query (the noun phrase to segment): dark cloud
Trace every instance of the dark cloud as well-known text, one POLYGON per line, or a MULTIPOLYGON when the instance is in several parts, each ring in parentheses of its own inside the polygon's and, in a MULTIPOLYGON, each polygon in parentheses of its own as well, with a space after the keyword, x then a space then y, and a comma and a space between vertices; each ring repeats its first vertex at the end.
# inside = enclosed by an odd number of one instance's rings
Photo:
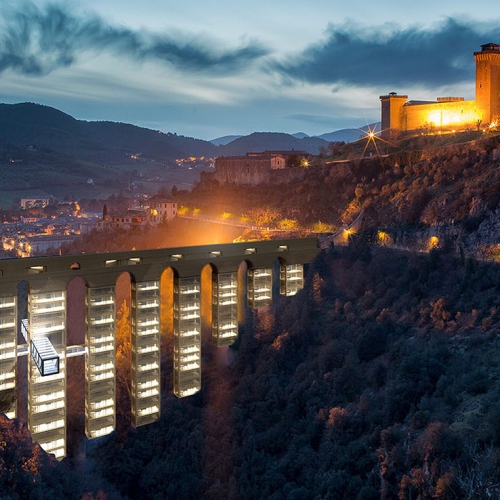
POLYGON ((286 116, 287 119, 294 120, 309 124, 331 126, 332 122, 332 117, 328 115, 299 114, 291 114, 286 116))
POLYGON ((251 43, 241 48, 217 50, 213 41, 189 38, 178 35, 157 34, 112 26, 97 16, 73 16, 66 8, 53 4, 41 9, 28 1, 17 8, 5 9, 2 16, 3 22, 0 28, 0 73, 8 68, 26 75, 45 75, 57 68, 71 66, 83 51, 110 52, 128 57, 139 62, 149 60, 170 64, 182 69, 192 71, 212 71, 223 74, 237 69, 267 54, 267 50, 257 43, 251 43))
POLYGON ((473 51, 478 51, 481 44, 492 42, 500 43, 500 29, 484 24, 450 18, 431 29, 412 27, 402 29, 386 26, 368 29, 359 25, 350 25, 346 27, 332 26, 327 30, 327 38, 322 42, 309 47, 301 54, 292 60, 277 65, 278 70, 289 76, 313 83, 352 84, 364 86, 392 86, 416 85, 433 86, 461 82, 473 79, 474 69, 473 51))

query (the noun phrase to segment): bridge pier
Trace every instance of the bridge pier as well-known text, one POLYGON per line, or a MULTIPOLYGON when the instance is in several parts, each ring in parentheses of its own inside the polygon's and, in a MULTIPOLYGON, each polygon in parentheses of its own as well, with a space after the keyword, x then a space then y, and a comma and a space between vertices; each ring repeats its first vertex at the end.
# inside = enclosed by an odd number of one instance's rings
POLYGON ((16 409, 16 390, 17 386, 16 381, 17 349, 17 296, 8 296, 0 297, 0 391, 1 401, 5 409, 4 413, 9 418, 15 418, 17 414, 16 409))
POLYGON ((59 458, 63 458, 66 454, 66 290, 46 292, 30 292, 28 296, 28 340, 32 354, 29 358, 28 371, 28 425, 31 432, 33 441, 38 442, 43 449, 59 458))
POLYGON ((28 355, 28 426, 34 441, 61 460, 67 453, 66 396, 67 357, 85 354, 85 434, 90 440, 108 434, 116 428, 116 281, 123 272, 129 273, 131 280, 131 415, 134 426, 146 425, 159 419, 161 410, 160 370, 161 362, 160 342, 162 331, 161 316, 167 301, 162 297, 160 285, 163 272, 170 268, 173 282, 173 333, 174 343, 173 391, 177 397, 187 397, 201 389, 201 313, 202 309, 201 271, 208 262, 212 267, 211 289, 206 298, 211 301, 212 322, 211 342, 218 347, 230 345, 238 338, 239 293, 246 295, 247 306, 256 309, 267 306, 272 302, 274 262, 279 259, 279 292, 287 297, 294 294, 303 287, 303 263, 311 260, 318 252, 315 239, 253 242, 251 249, 246 243, 87 255, 0 260, 0 409, 10 418, 16 418, 16 400, 18 389, 16 367, 19 356, 28 355), (85 315, 85 345, 67 345, 67 285, 76 275, 86 281, 85 315), (21 282, 28 282, 28 320, 19 319, 20 292, 18 287, 21 282), (247 262, 246 289, 238 282, 238 269, 242 262, 247 262), (23 333, 26 343, 22 343, 19 331, 23 333))
POLYGON ((174 394, 178 397, 183 397, 191 395, 197 392, 201 389, 201 283, 200 277, 192 277, 180 278, 176 277, 174 287, 174 394))
POLYGON ((159 419, 160 415, 160 286, 159 280, 132 283, 131 307, 132 311, 132 380, 131 384, 132 390, 132 421, 135 426, 149 424, 159 419))
POLYGON ((230 273, 212 273, 212 342, 215 346, 220 347, 230 345, 236 341, 238 334, 238 272, 230 273))
POLYGON ((116 299, 116 293, 115 286, 87 288, 86 335, 85 383, 85 435, 90 439, 108 434, 115 429, 116 415, 115 329, 116 299))

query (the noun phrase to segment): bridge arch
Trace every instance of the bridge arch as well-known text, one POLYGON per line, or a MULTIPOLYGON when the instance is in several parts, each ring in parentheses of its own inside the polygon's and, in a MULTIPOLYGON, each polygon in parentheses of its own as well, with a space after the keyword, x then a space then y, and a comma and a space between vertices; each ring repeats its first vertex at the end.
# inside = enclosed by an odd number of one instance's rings
POLYGON ((238 335, 238 324, 247 305, 258 308, 272 299, 272 290, 265 270, 272 269, 277 255, 281 257, 280 266, 300 265, 311 260, 318 252, 315 239, 257 242, 83 255, 0 260, 0 400, 16 383, 19 370, 13 368, 11 357, 29 361, 39 382, 30 384, 27 412, 29 425, 34 441, 38 441, 45 450, 60 458, 66 455, 66 367, 70 358, 79 352, 85 356, 85 390, 86 434, 90 439, 112 432, 116 424, 116 309, 120 302, 116 281, 124 274, 128 277, 130 298, 131 364, 132 424, 143 425, 158 419, 160 415, 161 343, 172 342, 174 354, 174 393, 180 398, 194 393, 201 388, 201 318, 203 269, 211 271, 212 342, 218 346, 231 344, 238 335), (66 291, 77 281, 85 293, 85 326, 73 335, 67 321, 67 311, 72 299, 66 291), (32 349, 18 337, 23 319, 28 319, 29 325, 27 337, 32 349), (80 343, 83 328, 85 332, 85 345, 80 343), (11 368, 4 369, 6 359, 11 368), (247 304, 241 303, 246 294, 247 304))

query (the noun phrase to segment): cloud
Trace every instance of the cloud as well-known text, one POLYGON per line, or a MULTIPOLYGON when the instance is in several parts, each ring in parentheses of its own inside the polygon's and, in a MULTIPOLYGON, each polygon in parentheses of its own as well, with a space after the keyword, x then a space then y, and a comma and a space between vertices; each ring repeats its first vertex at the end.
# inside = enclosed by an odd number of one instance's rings
POLYGON ((344 84, 366 86, 382 86, 413 85, 433 86, 464 82, 473 78, 474 66, 472 52, 482 44, 494 41, 500 42, 500 29, 488 24, 448 18, 443 22, 426 29, 415 26, 401 29, 393 25, 388 25, 371 28, 357 24, 349 24, 345 26, 332 25, 327 29, 325 40, 309 47, 300 54, 284 62, 275 64, 275 69, 291 77, 312 83, 344 84))
POLYGON ((2 14, 3 22, 0 26, 0 73, 9 69, 25 75, 46 75, 58 68, 72 66, 84 51, 102 52, 107 51, 140 62, 148 60, 170 65, 186 71, 210 71, 217 74, 229 74, 268 54, 268 50, 256 42, 250 42, 241 47, 230 49, 217 49, 215 40, 178 34, 161 34, 144 31, 135 31, 129 28, 112 26, 97 15, 73 15, 64 7, 54 4, 41 8, 36 7, 31 1, 14 7, 6 8, 2 14))

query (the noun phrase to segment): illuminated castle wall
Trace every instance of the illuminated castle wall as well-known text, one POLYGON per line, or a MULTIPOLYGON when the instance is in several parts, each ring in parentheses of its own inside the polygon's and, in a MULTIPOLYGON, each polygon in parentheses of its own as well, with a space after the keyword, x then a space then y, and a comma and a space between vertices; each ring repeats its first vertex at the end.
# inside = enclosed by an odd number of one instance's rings
POLYGON ((474 129, 481 125, 486 126, 495 122, 500 118, 500 44, 489 43, 481 46, 481 51, 473 53, 476 63, 476 99, 467 101, 460 97, 445 97, 439 98, 435 101, 409 101, 407 95, 402 95, 392 92, 387 95, 380 96, 381 104, 381 119, 382 137, 393 138, 405 133, 419 131, 444 131, 474 129))

